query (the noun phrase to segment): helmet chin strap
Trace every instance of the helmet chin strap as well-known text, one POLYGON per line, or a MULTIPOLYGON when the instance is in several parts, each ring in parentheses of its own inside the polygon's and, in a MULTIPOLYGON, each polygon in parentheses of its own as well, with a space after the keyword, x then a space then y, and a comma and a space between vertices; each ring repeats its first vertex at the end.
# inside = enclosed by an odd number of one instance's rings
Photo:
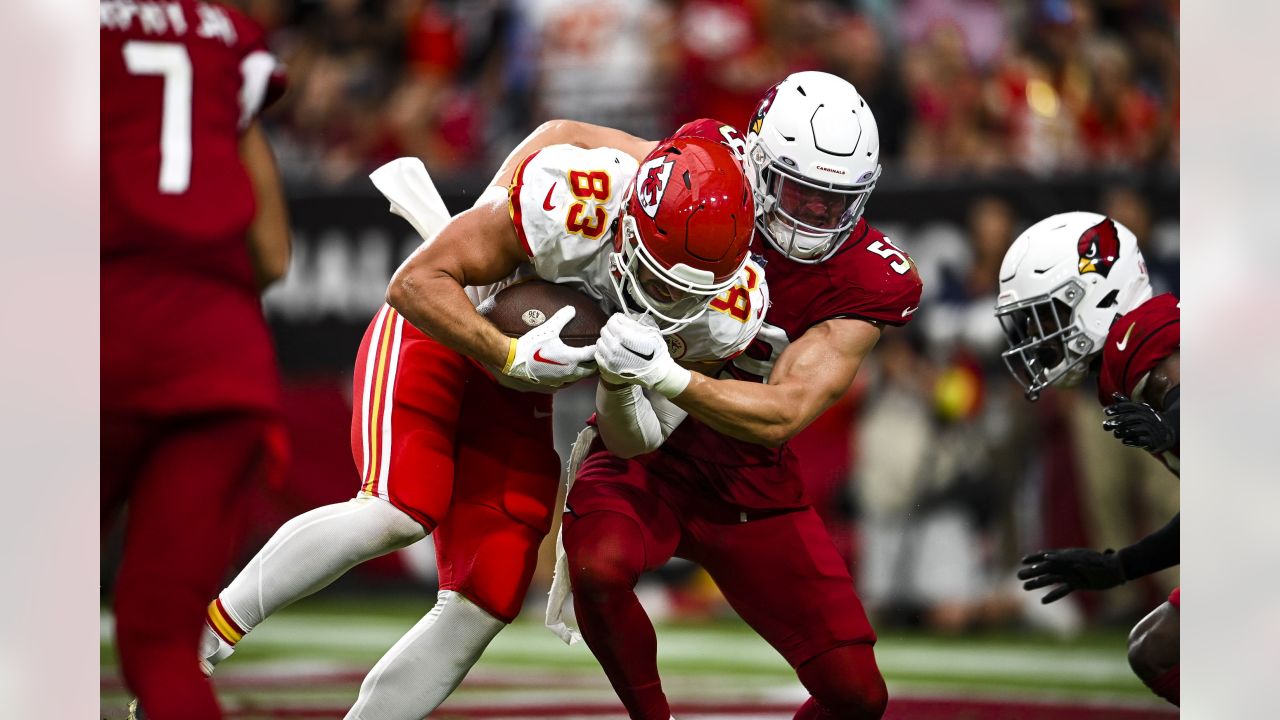
MULTIPOLYGON (((802 232, 794 225, 775 215, 765 219, 764 225, 761 229, 779 250, 792 259, 802 263, 818 263, 828 258, 844 241, 836 239, 836 233, 825 234, 820 236, 802 232), (811 238, 814 244, 808 248, 801 246, 800 250, 801 254, 797 254, 797 238, 811 238)), ((849 236, 846 232, 845 239, 849 236)))

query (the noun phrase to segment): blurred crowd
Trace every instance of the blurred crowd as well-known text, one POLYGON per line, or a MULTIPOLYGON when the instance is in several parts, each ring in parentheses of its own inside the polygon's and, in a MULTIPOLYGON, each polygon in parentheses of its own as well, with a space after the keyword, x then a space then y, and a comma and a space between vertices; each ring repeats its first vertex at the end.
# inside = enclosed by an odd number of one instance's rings
POLYGON ((288 64, 292 90, 267 119, 288 180, 312 186, 337 186, 398 155, 419 155, 434 172, 489 171, 521 137, 543 120, 564 116, 613 126, 655 138, 696 117, 713 117, 742 127, 764 91, 792 71, 821 68, 855 83, 878 117, 885 163, 907 175, 974 174, 1011 171, 1037 174, 1097 169, 1176 167, 1178 162, 1179 10, 1174 0, 437 0, 238 0, 269 32, 272 47, 288 64))

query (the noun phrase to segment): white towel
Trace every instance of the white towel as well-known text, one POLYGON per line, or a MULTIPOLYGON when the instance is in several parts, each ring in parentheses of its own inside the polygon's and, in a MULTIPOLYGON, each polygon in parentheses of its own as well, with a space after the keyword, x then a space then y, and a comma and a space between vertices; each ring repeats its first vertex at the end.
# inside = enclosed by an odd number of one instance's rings
POLYGON ((391 212, 407 220, 424 240, 429 240, 452 218, 422 161, 416 158, 404 157, 392 161, 378 168, 369 176, 375 186, 390 202, 391 212))
MULTIPOLYGON (((568 574, 567 558, 563 544, 563 526, 556 538, 556 563, 546 611, 545 624, 548 629, 568 645, 572 645, 581 640, 581 634, 564 615, 565 609, 571 601, 571 584, 568 574)), ((567 466, 566 479, 566 507, 569 492, 572 488, 576 475, 587 455, 589 449, 597 434, 594 426, 587 426, 579 434, 574 443, 567 466)))

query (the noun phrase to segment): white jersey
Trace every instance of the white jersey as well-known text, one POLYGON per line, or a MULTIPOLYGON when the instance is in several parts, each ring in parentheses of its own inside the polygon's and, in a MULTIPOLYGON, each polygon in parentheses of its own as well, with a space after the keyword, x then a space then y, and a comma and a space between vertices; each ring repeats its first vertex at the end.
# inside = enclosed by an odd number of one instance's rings
MULTIPOLYGON (((568 145, 555 145, 532 154, 518 167, 509 194, 511 213, 520 241, 529 255, 533 272, 544 280, 570 286, 600 301, 603 309, 609 314, 622 311, 610 277, 610 263, 617 217, 628 185, 633 181, 639 165, 630 155, 612 148, 585 149, 568 145)), ((666 338, 674 359, 690 362, 721 361, 743 352, 763 323, 768 297, 762 268, 749 259, 734 287, 713 300, 708 311, 681 331, 666 338)))
MULTIPOLYGON (((512 283, 535 276, 548 281, 569 286, 597 300, 608 315, 622 310, 610 277, 610 258, 616 221, 628 184, 633 181, 639 165, 630 155, 612 148, 585 149, 568 145, 554 145, 531 154, 519 166, 507 194, 512 220, 529 261, 499 283, 465 288, 468 295, 476 306, 512 283)), ((688 362, 713 362, 733 358, 744 350, 762 326, 769 300, 762 267, 750 259, 741 271, 736 285, 716 298, 702 317, 666 339, 673 359, 688 362)), ((408 219, 425 239, 432 237, 449 218, 420 160, 403 157, 378 169, 370 177, 392 204, 392 211, 408 219)), ((492 186, 481 199, 500 191, 492 186)))

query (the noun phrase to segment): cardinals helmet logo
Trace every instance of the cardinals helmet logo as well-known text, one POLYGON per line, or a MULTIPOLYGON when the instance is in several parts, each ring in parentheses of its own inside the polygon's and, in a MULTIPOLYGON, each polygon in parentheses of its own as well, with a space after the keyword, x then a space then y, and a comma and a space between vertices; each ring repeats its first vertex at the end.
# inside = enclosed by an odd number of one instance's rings
POLYGON ((1081 275, 1092 272, 1098 273, 1107 278, 1120 252, 1120 244, 1116 226, 1110 218, 1104 218, 1101 222, 1085 231, 1078 240, 1079 271, 1081 275))
POLYGON ((759 134, 762 127, 764 117, 770 108, 778 90, 778 86, 776 84, 764 95, 757 107, 748 126, 749 133, 759 134))
POLYGON ((657 157, 642 166, 636 176, 636 195, 642 209, 650 218, 654 218, 666 190, 675 161, 661 157, 657 157))

